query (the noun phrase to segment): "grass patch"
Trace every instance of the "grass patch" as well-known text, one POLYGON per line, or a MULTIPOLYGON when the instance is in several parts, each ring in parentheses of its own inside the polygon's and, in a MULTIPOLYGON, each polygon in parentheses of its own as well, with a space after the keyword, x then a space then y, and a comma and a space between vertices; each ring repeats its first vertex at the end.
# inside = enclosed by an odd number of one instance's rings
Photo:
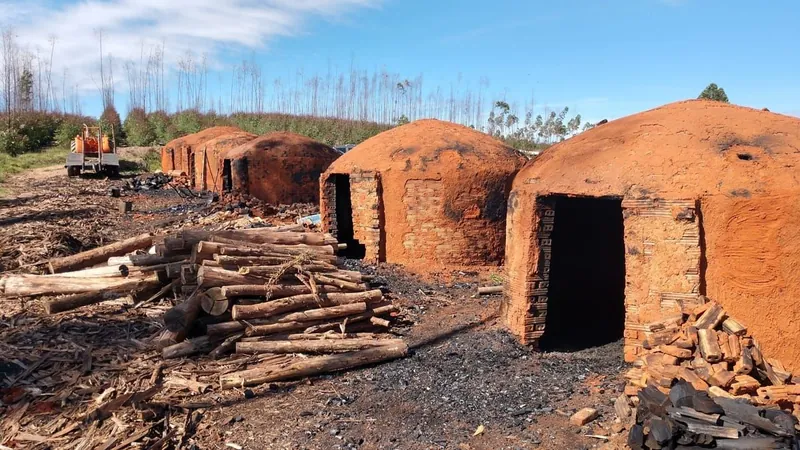
POLYGON ((66 159, 69 149, 59 148, 54 147, 52 148, 46 148, 37 152, 29 152, 16 156, 12 156, 5 154, 0 154, 0 183, 4 182, 9 176, 15 174, 31 169, 61 164, 65 164, 66 159))
POLYGON ((161 169, 161 157, 159 149, 150 149, 143 157, 143 161, 144 169, 148 172, 155 172, 161 169))

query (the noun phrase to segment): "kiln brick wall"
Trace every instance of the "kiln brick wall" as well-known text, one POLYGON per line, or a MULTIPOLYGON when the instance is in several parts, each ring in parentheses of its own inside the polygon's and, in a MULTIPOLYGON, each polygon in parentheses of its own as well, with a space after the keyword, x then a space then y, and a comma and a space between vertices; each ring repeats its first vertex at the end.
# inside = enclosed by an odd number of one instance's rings
MULTIPOLYGON (((383 219, 382 208, 382 192, 379 173, 368 171, 358 171, 349 174, 354 238, 366 248, 365 261, 381 262, 386 259, 383 253, 382 236, 383 219)), ((331 174, 320 186, 320 209, 322 217, 323 231, 338 237, 336 206, 337 202, 334 178, 337 174, 331 174)))
POLYGON ((469 205, 465 210, 449 211, 446 206, 447 201, 444 182, 434 179, 413 179, 406 182, 403 200, 408 230, 402 237, 407 259, 435 259, 438 263, 468 265, 484 265, 498 259, 491 256, 498 254, 496 236, 500 236, 500 242, 505 231, 503 222, 493 222, 483 217, 479 205, 484 204, 486 193, 479 190, 472 192, 459 192, 458 205, 469 205))
POLYGON ((642 352, 642 344, 645 339, 655 346, 671 336, 682 311, 689 311, 699 304, 700 286, 700 229, 694 200, 633 200, 625 199, 622 204, 624 210, 626 283, 625 298, 626 315, 624 336, 626 360, 631 361, 642 352))
POLYGON ((365 260, 378 262, 382 259, 381 250, 381 229, 382 225, 381 214, 382 209, 379 174, 372 172, 365 171, 350 173, 350 187, 353 216, 354 238, 366 247, 365 260))
POLYGON ((507 228, 507 252, 508 258, 506 262, 507 274, 504 290, 503 316, 509 329, 519 337, 522 343, 535 345, 544 333, 547 314, 548 293, 550 276, 550 265, 552 258, 552 234, 555 223, 555 212, 551 204, 544 199, 538 197, 529 208, 522 206, 516 195, 512 194, 509 200, 509 213, 507 228), (524 215, 532 210, 533 215, 524 215))
POLYGON ((163 172, 167 172, 175 169, 174 153, 174 149, 163 147, 161 154, 161 168, 163 172))
POLYGON ((321 180, 320 187, 320 204, 321 226, 321 231, 325 233, 329 233, 334 236, 338 236, 336 205, 336 189, 333 180, 334 175, 327 175, 327 179, 321 180))
MULTIPOLYGON (((624 338, 626 360, 631 361, 641 352, 643 340, 659 344, 661 339, 670 335, 681 312, 690 310, 699 303, 700 285, 700 228, 694 200, 647 200, 623 200, 626 255, 625 259, 626 273, 625 304, 626 310, 624 338)), ((534 344, 545 333, 552 243, 551 234, 557 224, 556 213, 545 198, 537 198, 532 202, 512 194, 509 201, 507 256, 507 276, 503 309, 503 315, 507 326, 526 344, 534 344)))

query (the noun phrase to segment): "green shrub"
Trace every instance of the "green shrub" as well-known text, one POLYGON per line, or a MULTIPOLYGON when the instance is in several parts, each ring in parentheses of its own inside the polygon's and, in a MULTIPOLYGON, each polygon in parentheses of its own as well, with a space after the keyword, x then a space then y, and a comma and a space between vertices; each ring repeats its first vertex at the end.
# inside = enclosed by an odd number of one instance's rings
POLYGON ((59 124, 56 129, 53 140, 56 146, 62 148, 69 148, 71 143, 75 137, 82 134, 84 124, 88 126, 94 126, 96 121, 92 118, 69 115, 64 115, 61 119, 59 124))
POLYGON ((131 111, 127 116, 122 127, 125 133, 127 144, 133 146, 149 146, 154 144, 157 140, 156 134, 153 126, 148 119, 147 115, 143 109, 137 108, 131 111))
POLYGON ((160 150, 152 149, 143 156, 143 166, 146 171, 151 172, 155 172, 161 169, 161 157, 160 150))
POLYGON ((117 146, 122 146, 126 144, 124 129, 123 129, 120 117, 114 106, 111 105, 106 107, 100 117, 99 122, 102 132, 110 137, 113 136, 117 146))
POLYGON ((196 133, 208 127, 209 126, 204 126, 202 114, 195 110, 187 110, 178 113, 172 116, 172 124, 174 125, 180 136, 196 133))
POLYGON ((151 126, 155 136, 155 144, 160 145, 164 145, 168 142, 180 136, 169 115, 162 111, 159 111, 148 114, 147 119, 151 126))
POLYGON ((29 144, 27 137, 21 134, 15 129, 0 130, 0 152, 8 155, 15 156, 26 152, 29 144))

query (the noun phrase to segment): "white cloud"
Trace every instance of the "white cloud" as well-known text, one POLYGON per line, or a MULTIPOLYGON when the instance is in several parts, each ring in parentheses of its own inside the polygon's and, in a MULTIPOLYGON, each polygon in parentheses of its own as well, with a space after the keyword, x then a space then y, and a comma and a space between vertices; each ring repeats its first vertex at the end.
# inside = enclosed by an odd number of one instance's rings
POLYGON ((20 43, 33 53, 49 54, 51 38, 56 37, 53 73, 60 74, 65 67, 69 70, 71 81, 87 90, 96 88, 94 80, 98 80, 99 50, 96 30, 103 30, 103 54, 112 54, 115 61, 115 78, 121 82, 123 64, 128 61, 139 61, 141 50, 165 43, 165 64, 170 67, 189 50, 197 55, 207 54, 212 62, 220 56, 222 51, 233 49, 262 50, 276 37, 294 36, 304 31, 304 26, 310 18, 337 19, 356 9, 377 6, 383 0, 94 0, 70 1, 59 6, 45 0, 0 0, 0 26, 13 27, 20 43))

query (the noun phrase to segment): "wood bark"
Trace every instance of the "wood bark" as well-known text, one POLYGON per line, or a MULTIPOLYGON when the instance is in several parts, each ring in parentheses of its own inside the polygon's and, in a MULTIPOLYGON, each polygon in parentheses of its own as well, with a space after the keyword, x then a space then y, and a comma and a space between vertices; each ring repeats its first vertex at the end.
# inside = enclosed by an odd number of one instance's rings
POLYGON ((263 244, 254 244, 216 238, 212 238, 214 242, 218 242, 222 244, 219 254, 229 256, 264 256, 277 255, 288 256, 311 255, 315 257, 328 259, 332 261, 337 259, 331 246, 310 246, 301 244, 293 245, 263 244))
MULTIPOLYGON (((387 305, 385 306, 375 307, 363 314, 352 316, 346 318, 346 325, 369 321, 373 317, 383 315, 398 311, 398 307, 394 305, 387 305)), ((341 331, 341 329, 343 322, 331 322, 329 323, 311 326, 305 329, 304 333, 317 333, 331 331, 341 331)))
POLYGON ((487 295, 499 293, 503 293, 503 286, 486 286, 484 287, 479 287, 478 290, 478 294, 483 295, 487 295))
POLYGON ((408 348, 405 343, 399 343, 395 345, 386 345, 374 348, 348 353, 322 356, 317 358, 299 359, 293 361, 287 365, 275 365, 267 364, 244 371, 221 375, 220 380, 221 387, 225 389, 237 387, 253 386, 269 382, 280 381, 339 371, 399 358, 406 356, 408 352, 408 348))
POLYGON ((162 351, 162 359, 171 359, 183 357, 201 353, 206 353, 212 349, 212 345, 209 336, 199 336, 201 337, 186 340, 163 348, 162 351))
POLYGON ((51 273, 56 273, 89 267, 107 261, 109 257, 116 256, 120 256, 141 249, 150 247, 153 243, 153 233, 146 233, 134 237, 73 255, 51 260, 48 264, 51 273))
POLYGON ((126 294, 119 292, 105 292, 99 291, 97 292, 89 292, 78 294, 69 295, 57 298, 45 304, 45 310, 47 314, 53 314, 73 310, 81 307, 99 303, 109 300, 125 297, 126 294))
POLYGON ((269 228, 251 228, 253 229, 216 231, 194 230, 184 230, 180 236, 191 245, 201 241, 208 241, 215 237, 258 244, 298 245, 300 244, 312 246, 328 246, 337 245, 337 240, 329 234, 285 231, 276 231, 269 228))
POLYGON ((279 319, 280 322, 304 322, 328 320, 336 318, 359 314, 367 311, 367 303, 363 302, 355 303, 334 306, 307 310, 287 314, 279 319))
POLYGON ((307 334, 303 333, 299 334, 291 334, 287 336, 287 340, 325 340, 330 339, 334 340, 347 339, 382 339, 386 336, 385 334, 369 333, 338 333, 330 332, 328 333, 321 333, 307 334))
POLYGON ((177 262, 187 259, 185 255, 179 255, 167 257, 161 256, 154 254, 145 254, 143 255, 132 255, 112 257, 108 258, 107 265, 111 266, 118 265, 134 266, 138 267, 143 266, 153 266, 177 262))
POLYGON ((161 284, 155 274, 149 274, 126 277, 80 278, 53 276, 23 275, 11 275, 0 279, 0 292, 10 297, 48 295, 61 295, 97 291, 114 291, 139 290, 149 286, 161 284))
POLYGON ((204 288, 216 287, 220 287, 228 285, 242 285, 265 284, 265 278, 239 274, 238 272, 215 267, 202 266, 198 269, 197 278, 198 285, 204 288))
MULTIPOLYGON (((292 296, 312 293, 309 287, 302 285, 276 285, 268 286, 261 283, 256 285, 233 285, 221 287, 223 296, 230 298, 252 296, 263 296, 269 299, 277 299, 292 296)), ((332 286, 317 286, 318 293, 325 293, 342 292, 339 288, 332 286)))
POLYGON ((374 316, 370 318, 370 323, 377 326, 385 328, 389 328, 392 324, 387 320, 382 318, 376 317, 374 317, 374 316))
POLYGON ((137 268, 124 265, 116 265, 114 266, 102 266, 55 274, 42 275, 46 277, 57 277, 80 278, 124 277, 126 277, 132 273, 130 272, 138 272, 137 268))
POLYGON ((403 341, 399 339, 388 339, 384 340, 366 339, 343 339, 341 340, 296 340, 274 341, 244 342, 238 342, 236 345, 236 353, 252 354, 267 353, 281 354, 292 353, 330 353, 355 351, 384 346, 394 346, 405 345, 403 341))
MULTIPOLYGON (((259 276, 265 278, 270 278, 280 273, 282 278, 292 279, 294 274, 306 272, 333 272, 338 270, 336 266, 325 263, 313 263, 311 264, 300 264, 299 267, 278 265, 239 267, 239 273, 245 275, 259 276)), ((327 284, 334 284, 332 283, 324 283, 327 284)))
POLYGON ((318 325, 325 322, 308 322, 288 321, 286 322, 276 322, 259 325, 250 324, 251 326, 244 324, 243 328, 245 332, 245 336, 251 337, 254 336, 264 336, 299 331, 303 330, 309 326, 318 325))
POLYGON ((322 285, 330 285, 335 286, 345 291, 356 292, 364 291, 367 287, 365 284, 346 281, 329 277, 318 273, 311 274, 312 275, 316 283, 322 285))
POLYGON ((306 294, 283 298, 253 305, 235 305, 232 309, 232 317, 236 320, 271 317, 280 314, 309 308, 341 305, 364 302, 368 304, 381 301, 383 293, 379 290, 354 293, 334 293, 306 294))
POLYGON ((201 297, 202 291, 198 289, 184 301, 165 312, 163 318, 167 330, 175 332, 188 332, 198 315, 201 308, 201 297))

